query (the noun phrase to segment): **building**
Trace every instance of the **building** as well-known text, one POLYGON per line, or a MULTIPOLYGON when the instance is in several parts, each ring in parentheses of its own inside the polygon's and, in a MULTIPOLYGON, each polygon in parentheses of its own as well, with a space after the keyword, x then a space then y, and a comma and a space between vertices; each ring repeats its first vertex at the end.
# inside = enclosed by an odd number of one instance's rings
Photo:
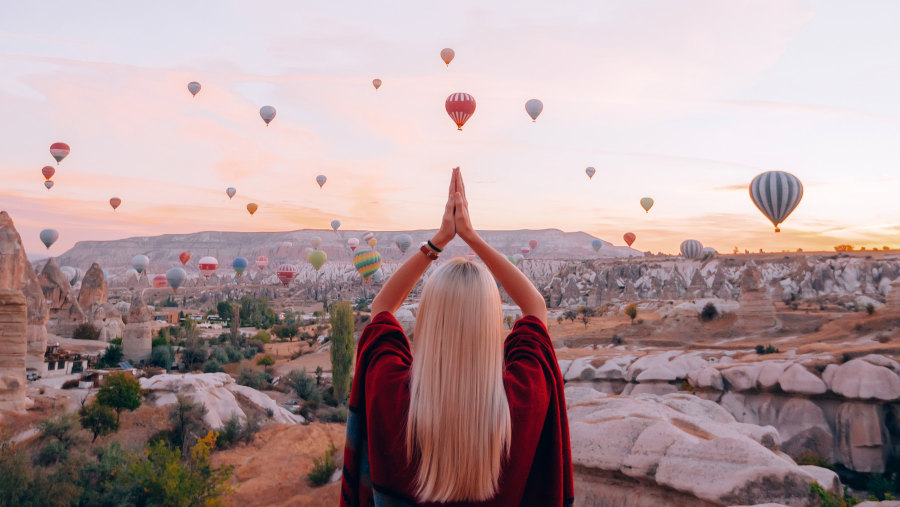
POLYGON ((47 346, 41 369, 37 371, 37 374, 44 378, 69 375, 81 373, 86 369, 88 362, 88 357, 81 354, 71 353, 61 348, 58 342, 47 346))

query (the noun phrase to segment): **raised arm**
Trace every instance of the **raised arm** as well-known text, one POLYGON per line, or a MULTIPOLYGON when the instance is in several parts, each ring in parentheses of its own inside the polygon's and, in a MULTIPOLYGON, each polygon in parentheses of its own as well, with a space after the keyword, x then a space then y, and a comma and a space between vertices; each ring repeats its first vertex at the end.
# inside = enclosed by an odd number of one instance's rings
MULTIPOLYGON (((433 260, 417 250, 389 278, 374 299, 371 308, 373 316, 384 311, 394 313, 406 299, 412 289, 433 260)), ((454 196, 456 192, 456 180, 455 176, 451 178, 449 193, 440 228, 430 241, 437 248, 442 249, 455 237, 454 208, 454 196)))
POLYGON ((514 301, 521 309, 524 317, 530 315, 536 317, 547 325, 547 312, 545 300, 529 279, 513 264, 509 260, 480 237, 471 224, 465 190, 461 174, 458 168, 453 171, 457 191, 454 196, 456 232, 470 247, 478 255, 514 301))

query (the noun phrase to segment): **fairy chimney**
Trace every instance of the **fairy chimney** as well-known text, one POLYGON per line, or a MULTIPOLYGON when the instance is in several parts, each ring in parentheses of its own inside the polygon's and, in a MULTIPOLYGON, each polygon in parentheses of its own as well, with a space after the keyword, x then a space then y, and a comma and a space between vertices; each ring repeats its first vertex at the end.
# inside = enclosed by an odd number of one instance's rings
POLYGON ((23 413, 26 408, 26 365, 27 345, 26 338, 27 316, 27 305, 25 297, 21 290, 8 289, 0 289, 0 411, 9 411, 23 413))

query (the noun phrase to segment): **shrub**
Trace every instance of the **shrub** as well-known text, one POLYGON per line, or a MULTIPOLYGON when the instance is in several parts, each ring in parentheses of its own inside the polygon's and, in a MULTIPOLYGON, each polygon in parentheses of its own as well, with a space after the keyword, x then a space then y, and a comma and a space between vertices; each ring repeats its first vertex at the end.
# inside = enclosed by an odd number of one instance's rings
POLYGON ((321 458, 313 458, 314 467, 307 477, 311 484, 315 487, 321 486, 327 484, 337 467, 334 457, 336 450, 332 443, 321 458))
POLYGON ((205 362, 203 369, 204 373, 212 373, 223 372, 224 370, 218 361, 212 359, 205 362))
POLYGON ((281 340, 288 339, 292 342, 294 337, 296 337, 300 329, 296 325, 290 324, 283 324, 275 327, 274 332, 281 340))
POLYGON ((77 379, 70 379, 68 380, 67 380, 62 384, 61 389, 67 390, 77 388, 79 384, 79 380, 77 379))
POLYGON ((316 411, 316 416, 318 420, 325 422, 346 423, 348 416, 348 408, 343 405, 336 407, 322 407, 316 411))
POLYGON ((182 351, 182 355, 181 357, 186 369, 191 370, 200 366, 205 362, 208 356, 206 348, 204 344, 198 340, 192 340, 182 351))
POLYGON ((305 369, 293 370, 285 376, 285 383, 292 388, 300 398, 307 400, 311 399, 316 389, 316 382, 309 376, 307 374, 305 369))
POLYGON ((169 442, 177 448, 188 448, 202 435, 208 431, 204 418, 207 412, 206 408, 203 404, 195 402, 188 398, 177 394, 176 403, 172 405, 169 415, 169 421, 172 425, 171 429, 165 436, 169 437, 169 442))
POLYGON ((265 330, 260 330, 253 336, 252 340, 259 341, 263 343, 270 343, 271 339, 271 335, 265 330))
POLYGON ((260 366, 269 367, 274 365, 275 364, 275 360, 271 355, 267 354, 262 357, 258 359, 256 364, 260 366))
POLYGON ((353 328, 354 324, 353 311, 349 303, 342 301, 331 305, 330 321, 331 325, 331 337, 332 343, 331 350, 332 374, 335 396, 340 402, 348 398, 351 382, 351 368, 354 356, 354 349, 353 328))
POLYGON ((111 342, 101 358, 100 363, 101 367, 106 367, 115 366, 123 360, 122 345, 111 342))
POLYGON ((114 373, 107 378, 104 384, 100 389, 96 397, 96 401, 111 408, 116 411, 116 421, 118 424, 120 415, 123 410, 133 411, 139 407, 141 403, 141 391, 140 384, 137 379, 125 373, 114 373))
POLYGON ((760 355, 779 353, 779 349, 776 348, 770 344, 765 346, 761 345, 757 345, 755 348, 756 353, 760 355))
POLYGON ((622 345, 624 341, 622 337, 618 334, 614 334, 612 338, 612 343, 615 345, 622 345))
POLYGON ((631 319, 631 323, 634 324, 634 321, 637 316, 638 312, 637 308, 635 304, 630 304, 624 309, 624 313, 631 319))
POLYGON ((254 371, 248 368, 242 368, 239 372, 236 381, 238 384, 250 387, 258 390, 262 390, 269 387, 272 379, 272 377, 268 372, 262 371, 254 371))
POLYGON ((719 315, 718 309, 716 307, 712 302, 708 302, 703 308, 700 313, 700 319, 705 322, 708 322, 717 318, 719 315))
POLYGON ((100 436, 114 432, 118 430, 119 424, 117 416, 113 409, 100 403, 95 401, 80 408, 78 412, 81 426, 93 434, 92 443, 100 436))
POLYGON ((174 364, 175 358, 174 350, 169 345, 161 345, 153 347, 151 354, 150 365, 167 369, 165 370, 170 370, 174 364))
POLYGON ((819 498, 822 507, 849 507, 855 505, 860 502, 852 497, 840 495, 826 491, 818 482, 814 481, 809 486, 810 493, 811 493, 819 498))
POLYGON ((865 309, 868 315, 873 315, 875 311, 875 307, 873 303, 868 303, 865 307, 865 309))
POLYGON ((100 331, 94 326, 90 323, 84 322, 86 323, 79 324, 75 329, 73 335, 73 339, 94 340, 98 340, 100 335, 100 331))
POLYGON ((219 437, 217 440, 217 446, 221 448, 228 448, 241 443, 250 443, 253 439, 260 429, 259 421, 254 417, 248 417, 246 423, 242 423, 239 417, 235 414, 229 419, 221 429, 219 437))

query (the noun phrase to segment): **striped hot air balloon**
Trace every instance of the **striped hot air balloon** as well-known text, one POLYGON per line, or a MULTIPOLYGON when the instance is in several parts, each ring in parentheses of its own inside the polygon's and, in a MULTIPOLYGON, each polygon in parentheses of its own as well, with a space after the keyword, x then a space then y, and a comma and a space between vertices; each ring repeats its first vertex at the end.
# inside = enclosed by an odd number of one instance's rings
POLYGON ((257 257, 255 262, 257 267, 260 271, 265 270, 268 265, 269 261, 268 257, 261 255, 257 257))
POLYGON ((65 143, 57 142, 50 145, 50 152, 54 159, 59 163, 70 153, 70 147, 65 143))
POLYGON ((462 127, 472 115, 475 111, 476 105, 475 99, 470 94, 461 92, 450 94, 445 102, 445 107, 446 111, 451 118, 457 124, 458 130, 462 130, 462 127))
POLYGON ((702 244, 698 241, 693 239, 689 239, 682 242, 680 246, 680 251, 682 256, 687 259, 697 259, 702 256, 703 248, 702 244))
POLYGON ((355 253, 353 259, 354 266, 366 282, 370 279, 381 266, 381 255, 376 250, 366 249, 355 253))
POLYGON ((779 171, 769 171, 756 176, 752 181, 749 188, 750 196, 754 203, 764 215, 766 215, 775 227, 775 232, 780 232, 778 225, 784 221, 798 205, 803 195, 803 186, 799 179, 790 173, 779 171))
POLYGON ((281 264, 277 269, 276 274, 278 278, 284 286, 288 286, 295 277, 298 271, 297 267, 292 264, 281 264))
POLYGON ((153 288, 164 288, 168 286, 168 283, 165 275, 156 275, 152 280, 152 284, 153 288))
POLYGON ((201 273, 207 279, 217 270, 218 262, 216 258, 211 256, 205 256, 198 261, 198 266, 201 273))

